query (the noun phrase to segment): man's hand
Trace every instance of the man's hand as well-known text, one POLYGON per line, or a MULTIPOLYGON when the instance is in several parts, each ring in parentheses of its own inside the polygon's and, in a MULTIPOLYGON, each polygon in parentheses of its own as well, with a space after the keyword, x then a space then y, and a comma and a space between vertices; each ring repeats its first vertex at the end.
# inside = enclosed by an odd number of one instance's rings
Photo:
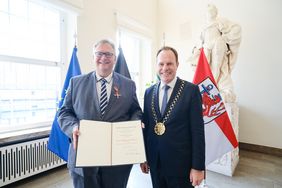
POLYGON ((145 163, 141 163, 140 166, 142 172, 146 174, 148 174, 150 170, 150 168, 148 164, 146 163, 148 162, 143 162, 145 163))
POLYGON ((77 146, 77 144, 79 133, 78 127, 76 127, 78 126, 74 127, 72 135, 73 139, 73 149, 76 150, 77 146))
POLYGON ((191 182, 193 186, 197 186, 201 184, 201 183, 204 178, 204 171, 194 170, 196 169, 191 169, 190 174, 190 182, 191 182))

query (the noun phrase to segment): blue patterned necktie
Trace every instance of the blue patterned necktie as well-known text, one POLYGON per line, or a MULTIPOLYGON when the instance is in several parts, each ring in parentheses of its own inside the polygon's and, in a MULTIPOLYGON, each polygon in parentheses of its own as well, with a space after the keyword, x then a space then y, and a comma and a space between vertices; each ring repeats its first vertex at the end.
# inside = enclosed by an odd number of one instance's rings
POLYGON ((171 87, 167 85, 165 85, 164 88, 164 93, 162 103, 161 111, 161 115, 163 116, 167 105, 168 99, 168 89, 171 87))
POLYGON ((100 78, 101 84, 101 88, 100 103, 100 111, 102 116, 104 115, 106 107, 108 103, 107 97, 106 82, 107 82, 106 79, 102 78, 101 80, 100 78))

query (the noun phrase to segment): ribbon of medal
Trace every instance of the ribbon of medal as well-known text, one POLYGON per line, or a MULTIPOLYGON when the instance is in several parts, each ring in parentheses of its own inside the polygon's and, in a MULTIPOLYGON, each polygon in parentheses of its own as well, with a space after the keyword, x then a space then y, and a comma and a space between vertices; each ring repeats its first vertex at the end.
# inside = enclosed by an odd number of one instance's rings
POLYGON ((155 108, 155 96, 157 96, 157 84, 155 85, 154 90, 152 96, 151 106, 152 110, 153 118, 156 124, 155 125, 154 130, 155 134, 159 135, 160 136, 164 134, 166 130, 165 123, 169 118, 171 114, 171 113, 175 106, 182 93, 185 84, 184 80, 181 80, 181 83, 178 91, 170 105, 166 111, 164 115, 164 119, 163 117, 162 120, 158 122, 158 121, 155 108))

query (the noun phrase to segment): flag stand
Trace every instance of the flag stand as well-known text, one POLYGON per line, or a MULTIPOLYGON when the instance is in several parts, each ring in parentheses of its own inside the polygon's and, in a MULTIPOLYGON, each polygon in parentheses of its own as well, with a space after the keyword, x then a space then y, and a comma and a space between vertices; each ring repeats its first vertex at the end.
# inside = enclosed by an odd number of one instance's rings
POLYGON ((206 179, 204 179, 202 183, 197 187, 200 188, 215 188, 213 186, 209 185, 206 183, 206 179))
POLYGON ((206 179, 204 179, 200 185, 197 187, 202 188, 209 188, 206 183, 206 179))
POLYGON ((202 183, 197 187, 200 188, 213 188, 213 186, 207 185, 206 180, 205 178, 202 183))
POLYGON ((206 169, 204 172, 204 178, 200 185, 199 184, 198 188, 213 188, 213 186, 209 186, 207 183, 207 179, 206 176, 207 178, 206 169))

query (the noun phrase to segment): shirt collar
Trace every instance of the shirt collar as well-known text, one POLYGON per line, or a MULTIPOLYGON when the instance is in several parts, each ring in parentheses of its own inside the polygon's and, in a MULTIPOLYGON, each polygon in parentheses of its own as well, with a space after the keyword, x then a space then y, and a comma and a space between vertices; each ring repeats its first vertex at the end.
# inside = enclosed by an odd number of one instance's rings
MULTIPOLYGON (((111 73, 111 74, 104 78, 107 82, 107 83, 111 83, 110 82, 112 79, 113 73, 111 73)), ((97 82, 99 82, 103 77, 100 76, 96 73, 97 82)))
POLYGON ((161 89, 166 85, 171 86, 169 87, 173 89, 176 83, 177 79, 177 77, 175 77, 172 81, 167 84, 161 81, 160 87, 161 89))

